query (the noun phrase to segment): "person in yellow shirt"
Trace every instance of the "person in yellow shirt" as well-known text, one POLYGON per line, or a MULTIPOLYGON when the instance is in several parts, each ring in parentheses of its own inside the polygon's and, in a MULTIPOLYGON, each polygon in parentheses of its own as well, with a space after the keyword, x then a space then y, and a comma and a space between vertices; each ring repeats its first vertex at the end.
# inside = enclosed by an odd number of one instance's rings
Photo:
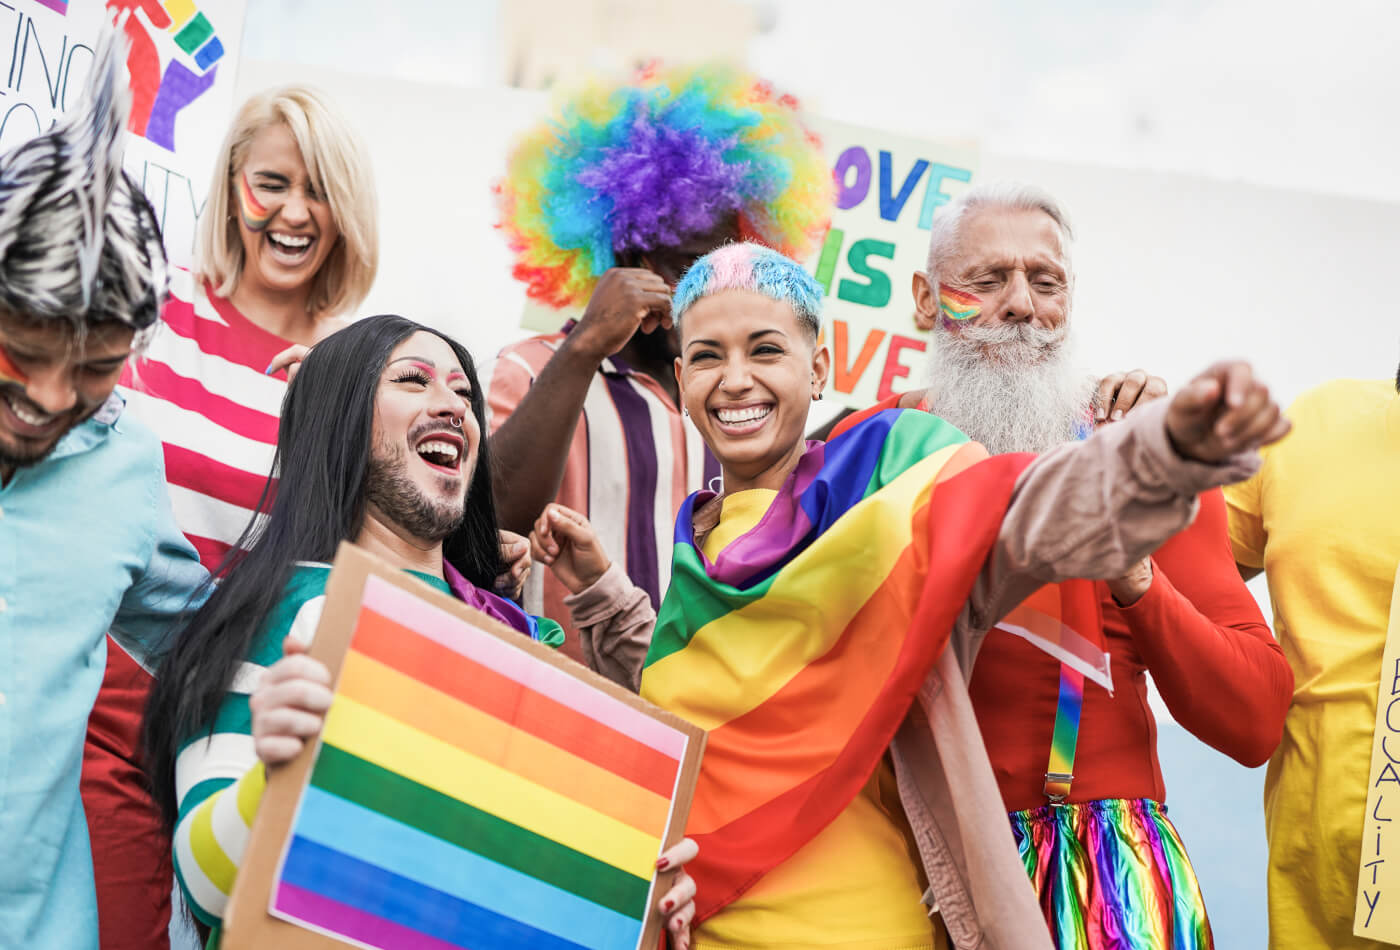
POLYGON ((1286 413, 1295 425, 1290 436, 1263 451, 1263 468, 1248 481, 1226 488, 1231 541, 1241 573, 1247 578, 1265 570, 1273 606, 1277 637, 1294 671, 1296 685, 1282 740, 1269 763, 1265 786, 1266 826, 1269 846, 1268 895, 1271 950, 1378 948, 1391 946, 1352 935, 1382 655, 1392 619, 1400 546, 1400 376, 1393 380, 1334 380, 1303 394, 1286 413))

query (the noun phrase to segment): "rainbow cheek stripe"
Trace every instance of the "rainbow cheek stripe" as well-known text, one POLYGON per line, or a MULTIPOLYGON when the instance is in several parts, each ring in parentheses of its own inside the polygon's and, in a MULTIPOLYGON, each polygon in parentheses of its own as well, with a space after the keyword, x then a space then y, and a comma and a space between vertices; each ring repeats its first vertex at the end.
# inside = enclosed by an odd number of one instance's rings
POLYGON ((239 193, 241 212, 243 223, 249 230, 258 231, 265 229, 272 215, 272 211, 263 206, 255 197, 245 175, 241 175, 239 193))
POLYGON ((981 311, 981 300, 977 296, 950 288, 945 284, 939 283, 939 308, 946 321, 959 322, 969 320, 977 316, 981 311))
POLYGON ((14 383, 24 384, 28 383, 28 378, 12 361, 4 348, 0 345, 0 384, 13 382, 14 383))

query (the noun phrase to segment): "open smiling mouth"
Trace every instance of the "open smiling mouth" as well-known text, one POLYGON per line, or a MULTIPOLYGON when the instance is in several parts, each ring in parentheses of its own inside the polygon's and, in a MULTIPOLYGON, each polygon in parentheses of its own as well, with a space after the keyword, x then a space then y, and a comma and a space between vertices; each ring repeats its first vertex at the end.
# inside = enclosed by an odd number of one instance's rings
POLYGON ((443 433, 434 433, 427 436, 416 445, 415 451, 419 458, 431 468, 441 473, 455 476, 460 475, 460 466, 463 449, 463 444, 460 437, 443 433))
POLYGON ((59 427, 64 419, 64 415, 50 415, 39 412, 25 400, 12 393, 0 393, 0 397, 11 416, 20 424, 13 427, 19 435, 29 438, 41 438, 59 427))
POLYGON ((742 435, 754 432, 762 428, 774 410, 772 403, 748 406, 719 408, 710 411, 724 433, 735 435, 742 435))
POLYGON ((269 248, 274 259, 286 265, 293 266, 300 264, 308 258, 317 239, 310 235, 298 235, 268 231, 265 236, 269 248))

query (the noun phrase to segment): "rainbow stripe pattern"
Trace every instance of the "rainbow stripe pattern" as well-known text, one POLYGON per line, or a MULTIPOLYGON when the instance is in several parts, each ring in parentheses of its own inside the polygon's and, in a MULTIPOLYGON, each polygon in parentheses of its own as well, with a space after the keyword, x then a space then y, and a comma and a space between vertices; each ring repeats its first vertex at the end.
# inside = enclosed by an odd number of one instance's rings
POLYGON ((272 887, 272 915, 366 947, 573 950, 577 948, 636 948, 642 935, 652 884, 688 739, 680 732, 393 585, 370 575, 315 761, 272 887))
POLYGON ((939 306, 941 311, 946 319, 956 322, 966 321, 975 317, 981 312, 981 302, 980 298, 972 294, 956 290, 940 282, 939 287, 939 306))
POLYGON ((1111 799, 1064 805, 1051 805, 1010 814, 1017 848, 1036 891, 1058 950, 1212 950, 1213 939, 1200 887, 1178 833, 1166 815, 1166 807, 1150 800, 1111 799))
POLYGON ((883 410, 825 444, 813 443, 755 528, 729 543, 712 563, 695 544, 692 517, 709 493, 688 498, 677 519, 672 582, 662 605, 642 681, 642 696, 709 731, 687 831, 700 845, 700 856, 687 867, 698 885, 697 921, 710 917, 809 841, 847 807, 872 774, 934 663, 997 537, 1016 480, 1031 455, 988 456, 956 429, 927 412, 883 410))
POLYGON ((0 345, 0 384, 9 383, 17 383, 23 385, 28 382, 28 377, 15 365, 4 347, 0 345))
POLYGON ((249 230, 258 231, 265 229, 272 215, 272 211, 261 204, 254 195, 245 173, 239 177, 240 185, 239 192, 241 216, 244 224, 249 230))

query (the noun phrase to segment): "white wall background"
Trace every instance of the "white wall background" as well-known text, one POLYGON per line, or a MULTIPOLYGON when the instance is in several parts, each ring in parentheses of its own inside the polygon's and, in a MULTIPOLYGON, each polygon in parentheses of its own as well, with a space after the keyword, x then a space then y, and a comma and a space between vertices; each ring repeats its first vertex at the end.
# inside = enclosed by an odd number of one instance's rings
MULTIPOLYGON (((1219 356, 1248 356, 1285 402, 1321 380, 1339 376, 1392 377, 1400 356, 1400 317, 1393 289, 1400 252, 1400 204, 1207 179, 1190 174, 1054 161, 992 150, 984 153, 980 178, 1013 177, 1044 185, 1067 204, 1080 238, 1074 253, 1079 282, 1074 317, 1085 367, 1098 372, 1143 366, 1177 386, 1219 356)), ((239 75, 239 96, 282 82, 313 82, 330 92, 371 145, 382 216, 380 276, 363 312, 397 312, 453 333, 483 359, 515 338, 524 295, 509 275, 509 256, 497 232, 490 185, 500 174, 511 137, 537 119, 546 102, 542 94, 414 82, 298 64, 245 60, 239 75)), ((1265 946, 1262 771, 1247 772, 1184 734, 1160 708, 1162 756, 1172 810, 1203 882, 1219 947, 1249 950, 1265 946)), ((920 133, 906 112, 900 132, 920 133)), ((863 121, 847 109, 841 119, 863 121)), ((929 136, 949 134, 931 126, 929 136)))

